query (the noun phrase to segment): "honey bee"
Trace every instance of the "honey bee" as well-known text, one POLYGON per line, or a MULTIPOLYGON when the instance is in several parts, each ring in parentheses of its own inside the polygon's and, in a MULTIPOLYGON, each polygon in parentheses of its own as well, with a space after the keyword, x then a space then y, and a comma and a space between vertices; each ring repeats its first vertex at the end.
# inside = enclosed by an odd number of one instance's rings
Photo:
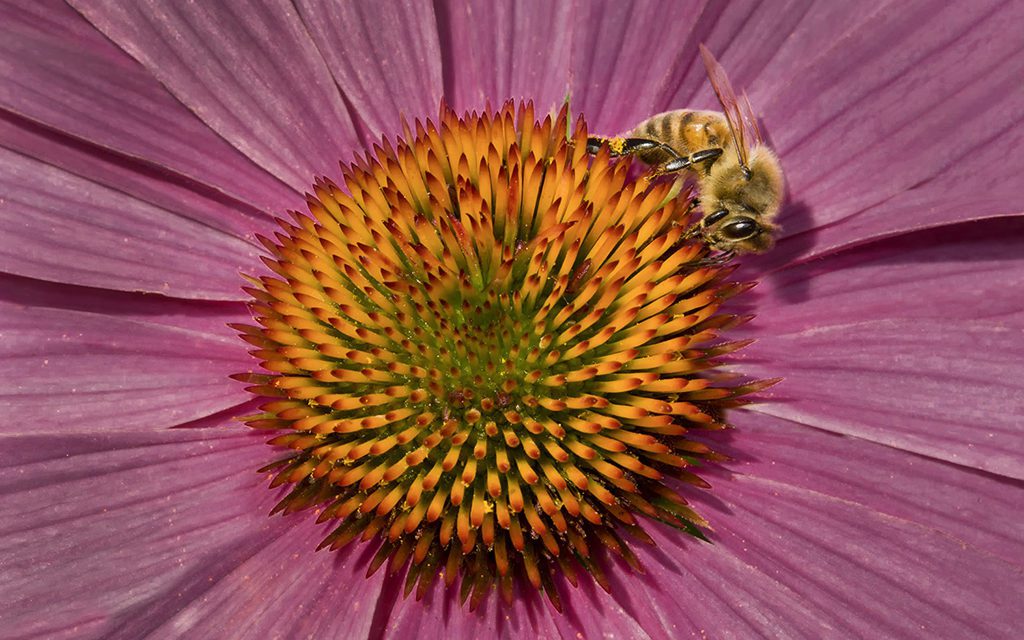
POLYGON ((607 144, 613 156, 633 155, 652 168, 648 177, 688 170, 694 173, 701 207, 705 214, 696 227, 710 248, 729 253, 760 253, 772 248, 777 227, 774 223, 781 205, 783 192, 783 173, 776 155, 765 145, 746 95, 738 99, 724 70, 707 49, 701 44, 700 50, 710 82, 722 107, 722 112, 681 109, 658 114, 642 122, 621 137, 609 138, 593 136, 588 139, 588 152, 596 153, 607 144))

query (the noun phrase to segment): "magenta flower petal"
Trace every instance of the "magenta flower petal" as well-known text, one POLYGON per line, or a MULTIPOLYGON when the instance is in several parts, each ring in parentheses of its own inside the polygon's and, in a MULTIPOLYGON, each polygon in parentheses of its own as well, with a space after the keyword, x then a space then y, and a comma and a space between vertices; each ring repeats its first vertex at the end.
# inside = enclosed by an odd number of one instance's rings
POLYGON ((231 335, 228 323, 236 322, 244 313, 242 302, 199 301, 67 285, 0 273, 0 304, 8 303, 21 306, 49 308, 113 316, 119 319, 136 321, 144 324, 167 325, 195 333, 206 334, 214 338, 231 335))
MULTIPOLYGON (((1020 597, 1020 567, 907 516, 922 515, 931 523, 940 522, 942 505, 912 496, 915 486, 900 487, 899 480, 914 475, 911 469, 901 476, 863 479, 856 471, 879 472, 869 462, 883 463, 890 454, 906 462, 906 456, 878 446, 865 462, 849 463, 861 450, 856 440, 814 433, 776 420, 754 434, 736 432, 735 444, 746 460, 733 463, 743 474, 711 473, 712 492, 693 495, 694 502, 714 517, 713 545, 691 541, 664 527, 651 527, 658 547, 640 547, 638 553, 648 570, 645 579, 614 584, 615 598, 586 587, 574 603, 582 612, 557 619, 566 638, 586 628, 595 610, 623 625, 632 620, 643 631, 621 637, 675 638, 712 630, 725 637, 862 637, 875 634, 885 637, 914 637, 933 630, 936 637, 1001 637, 1014 628, 1017 616, 1012 603, 1020 597), (821 468, 808 469, 795 457, 817 457, 816 445, 826 445, 821 468), (904 513, 877 495, 883 489, 908 509, 904 513), (868 496, 868 505, 857 501, 868 496)), ((920 459, 931 468, 918 483, 931 479, 969 499, 970 472, 920 459)), ((1019 497, 1019 487, 1006 487, 1001 515, 1011 517, 1019 497)), ((1015 531, 995 535, 1019 548, 1021 539, 1015 531)), ((999 519, 988 517, 982 521, 998 527, 999 519)), ((743 428, 760 418, 750 415, 743 428)))
POLYGON ((731 480, 716 480, 707 508, 717 505, 712 545, 684 541, 675 532, 660 527, 652 533, 660 548, 640 550, 650 569, 647 579, 631 584, 626 609, 634 611, 652 637, 676 637, 695 628, 741 637, 769 634, 781 637, 1001 637, 1012 636, 1020 617, 1015 604, 1024 596, 1019 567, 932 529, 821 492, 753 476, 737 475, 731 480))
POLYGON ((572 62, 573 107, 585 113, 593 130, 619 133, 655 113, 679 108, 720 108, 708 85, 706 73, 696 53, 699 43, 728 59, 729 76, 739 88, 750 89, 753 82, 779 91, 791 73, 818 58, 822 42, 834 42, 873 14, 871 8, 847 3, 767 3, 750 1, 716 2, 682 1, 668 3, 650 2, 624 3, 604 0, 578 4, 579 17, 574 21, 574 42, 572 62))
POLYGON ((5 231, 0 242, 0 271, 58 282, 130 291, 141 291, 190 298, 241 299, 239 270, 250 269, 257 257, 257 247, 231 234, 215 231, 205 224, 177 215, 52 166, 4 149, 0 149, 0 186, 5 194, 0 206, 0 223, 5 231))
MULTIPOLYGON (((26 123, 0 119, 0 136, 8 149, 55 167, 93 183, 119 191, 164 210, 161 214, 185 218, 238 237, 251 237, 254 231, 270 232, 274 221, 268 213, 207 186, 159 168, 133 162, 119 155, 64 135, 58 135, 41 126, 33 126, 26 123)), ((294 193, 288 200, 294 201, 294 193)))
POLYGON ((90 313, 3 304, 0 308, 0 377, 7 382, 0 392, 8 415, 18 417, 0 424, 0 430, 6 434, 69 433, 95 433, 167 429, 229 408, 246 400, 237 394, 240 385, 226 376, 251 368, 248 356, 230 338, 90 313))
MULTIPOLYGON (((745 0, 740 2, 710 3, 704 7, 692 29, 691 38, 729 59, 729 75, 737 87, 743 87, 753 97, 758 86, 768 92, 777 92, 802 70, 814 65, 828 47, 822 43, 837 43, 885 10, 884 2, 873 6, 826 2, 771 4, 745 0)), ((703 65, 696 61, 692 64, 678 67, 685 73, 674 73, 661 98, 669 105, 691 104, 698 101, 711 108, 718 108, 717 102, 709 90, 703 65)))
POLYGON ((495 106, 510 98, 534 100, 540 114, 558 108, 567 96, 573 8, 572 3, 529 0, 515 3, 435 3, 444 70, 445 98, 456 110, 480 109, 488 99, 495 106))
POLYGON ((758 406, 756 410, 838 433, 848 434, 952 462, 1020 479, 1024 441, 1017 419, 1024 407, 1018 383, 1024 320, 1024 304, 1018 297, 1004 295, 1008 287, 1024 278, 1024 221, 1016 218, 979 224, 951 226, 870 245, 780 270, 766 278, 748 310, 761 314, 747 333, 759 341, 739 356, 745 371, 755 376, 783 370, 786 380, 776 389, 777 401, 758 406))
POLYGON ((61 438, 31 433, 1 436, 0 447, 0 554, 5 559, 0 578, 0 599, 8 638, 144 637, 162 621, 198 598, 275 538, 288 531, 290 522, 265 517, 270 505, 254 501, 271 497, 261 486, 264 479, 252 472, 265 457, 265 446, 258 436, 219 429, 124 433, 112 435, 62 433, 61 438))
MULTIPOLYGON (((823 316, 842 323, 884 318, 944 320, 951 323, 986 321, 996 324, 1012 323, 1020 327, 1024 308, 1024 301, 1005 292, 1024 281, 1024 218, 1014 217, 980 223, 953 225, 878 242, 813 261, 790 266, 769 274, 761 280, 745 310, 760 314, 756 333, 786 333, 810 329, 818 325, 823 316)), ((746 277, 757 277, 748 271, 746 277)))
MULTIPOLYGON (((496 597, 489 597, 471 616, 457 615, 445 601, 448 597, 440 580, 421 602, 401 598, 402 584, 400 580, 392 580, 384 586, 381 617, 385 622, 372 637, 402 638, 421 637, 425 629, 431 630, 431 635, 454 640, 477 640, 482 637, 511 638, 560 638, 559 614, 553 612, 540 596, 532 594, 508 607, 496 597)), ((643 633, 636 624, 624 625, 619 619, 605 619, 600 621, 606 637, 641 638, 643 633), (625 629, 631 630, 631 634, 620 633, 625 629)))
POLYGON ((685 86, 690 91, 706 80, 697 78, 703 71, 696 59, 696 49, 720 13, 723 3, 702 3, 694 1, 664 3, 599 1, 578 3, 574 27, 572 61, 572 104, 574 112, 584 112, 591 129, 596 132, 614 134, 626 130, 655 113, 694 105, 678 100, 668 100, 663 95, 670 87, 681 86, 688 71, 694 76, 685 86))
POLYGON ((918 228, 1022 212, 1017 185, 1024 166, 1024 157, 1012 132, 1024 115, 1024 99, 1018 82, 1024 70, 1024 53, 1013 39, 1004 37, 1007 24, 1024 21, 1024 5, 988 3, 987 7, 967 12, 955 5, 922 6, 897 13, 881 12, 844 35, 840 45, 824 51, 804 68, 791 68, 789 78, 765 70, 773 84, 753 83, 750 97, 759 108, 786 169, 793 201, 788 216, 784 213, 782 251, 774 259, 791 254, 796 244, 804 244, 803 255, 820 255, 839 247, 918 228), (794 241, 787 252, 785 238, 812 231, 813 237, 794 241))
MULTIPOLYGON (((0 20, 4 25, 4 36, 0 41, 3 58, 19 62, 0 66, 0 102, 18 128, 24 128, 27 120, 40 125, 33 136, 26 132, 15 147, 5 131, 3 145, 46 160, 54 156, 42 150, 51 144, 80 145, 93 156, 136 172, 135 182, 149 177, 187 188, 212 190, 262 209, 277 212, 294 203, 296 192, 265 172, 209 129, 159 83, 153 76, 62 1, 30 3, 4 3, 0 10, 0 20)), ((66 160, 57 155, 55 162, 66 160)))
POLYGON ((772 371, 785 371, 786 381, 776 389, 777 400, 757 407, 757 411, 967 466, 1024 480, 1024 435, 1018 426, 1024 407, 1018 375, 1024 351, 1021 329, 966 322, 954 324, 940 320, 879 319, 852 323, 820 323, 815 327, 783 335, 764 335, 749 351, 743 371, 756 376, 772 371))
POLYGON ((323 538, 323 532, 306 523, 274 519, 275 531, 283 531, 283 535, 263 535, 258 548, 250 546, 248 555, 233 554, 236 564, 209 585, 202 595, 171 609, 167 608, 168 617, 155 632, 156 636, 211 638, 225 637, 228 628, 239 637, 264 638, 363 638, 380 637, 379 630, 384 623, 375 612, 389 603, 381 597, 382 571, 370 578, 365 577, 366 563, 373 554, 356 553, 343 557, 327 552, 314 554, 310 551, 323 538))
POLYGON ((894 448, 831 434, 759 413, 745 411, 734 414, 737 430, 725 438, 715 438, 716 449, 734 458, 728 467, 736 472, 817 492, 845 501, 858 503, 879 513, 916 523, 943 533, 977 549, 1018 564, 1024 556, 1024 533, 1017 525, 1023 500, 1020 482, 1009 481, 994 482, 988 474, 918 456, 910 456, 894 448))
POLYGON ((320 0, 302 0, 296 4, 299 14, 327 63, 340 89, 351 105, 359 125, 369 136, 367 141, 373 143, 382 134, 391 135, 400 130, 400 117, 421 118, 436 114, 443 91, 441 57, 434 11, 428 3, 388 3, 332 2, 320 0))
POLYGON ((359 146, 352 121, 327 67, 296 11, 279 5, 242 7, 229 3, 170 3, 156 11, 160 19, 154 19, 153 10, 140 5, 115 3, 74 3, 90 22, 141 63, 147 71, 212 129, 259 165, 299 191, 307 190, 311 176, 333 170, 340 158, 348 158, 359 146))

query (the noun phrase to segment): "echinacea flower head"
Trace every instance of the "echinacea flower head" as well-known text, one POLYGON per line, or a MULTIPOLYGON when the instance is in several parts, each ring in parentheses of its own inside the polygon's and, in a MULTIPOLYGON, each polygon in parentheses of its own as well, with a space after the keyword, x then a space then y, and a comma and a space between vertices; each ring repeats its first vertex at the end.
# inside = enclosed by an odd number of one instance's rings
POLYGON ((744 638, 1008 638, 1024 627, 1024 428, 1024 219, 1020 201, 1024 4, 1017 2, 513 2, 116 2, 17 0, 0 3, 0 559, 0 637, 8 638, 744 638), (665 110, 720 108, 697 53, 702 43, 716 55, 740 95, 745 93, 787 178, 774 249, 734 258, 713 250, 699 232, 702 187, 665 177, 648 184, 642 161, 586 151, 587 135, 615 137, 665 110))
POLYGON ((255 428, 289 430, 270 441, 295 452, 265 468, 274 471, 273 485, 294 485, 274 512, 323 507, 318 520, 337 523, 321 545, 337 550, 360 538, 382 541, 369 567, 370 574, 387 561, 391 574, 406 569, 406 594, 416 585, 421 599, 441 572, 449 586, 461 576, 461 593, 474 609, 497 580, 509 605, 517 572, 563 609, 553 576, 562 573, 575 583, 577 564, 610 591, 601 552, 612 551, 640 569, 627 540, 653 542, 640 526, 639 513, 696 535, 708 525, 664 479, 670 477, 706 486, 687 466, 715 455, 706 445, 686 438, 691 429, 724 429, 724 410, 763 384, 716 386, 701 373, 744 343, 715 344, 719 330, 740 320, 718 308, 743 287, 724 281, 725 269, 707 265, 708 249, 693 233, 691 199, 675 197, 667 183, 652 189, 629 177, 629 162, 610 165, 608 152, 589 163, 583 122, 570 135, 566 109, 537 123, 532 108, 508 104, 498 112, 460 116, 443 109, 439 119, 345 170, 344 187, 320 180, 309 198, 310 216, 298 215, 267 245, 271 275, 255 281, 253 310, 259 326, 239 326, 267 374, 242 375, 256 393, 273 398, 248 423, 255 428))

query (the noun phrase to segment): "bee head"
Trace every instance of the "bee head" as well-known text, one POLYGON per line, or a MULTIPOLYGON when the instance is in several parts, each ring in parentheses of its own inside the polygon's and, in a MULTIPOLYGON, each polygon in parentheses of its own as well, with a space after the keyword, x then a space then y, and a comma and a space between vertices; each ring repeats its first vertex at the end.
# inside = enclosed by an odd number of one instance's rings
POLYGON ((738 253, 761 253, 773 247, 775 226, 735 205, 731 208, 719 208, 706 215, 701 222, 704 237, 712 248, 722 251, 730 251, 738 253))
POLYGON ((734 202, 742 205, 754 215, 771 219, 777 214, 780 207, 783 191, 782 171, 777 159, 773 152, 762 144, 753 148, 748 155, 746 165, 742 164, 735 153, 724 154, 712 167, 706 180, 703 196, 711 195, 715 199, 725 202, 734 202))
POLYGON ((753 148, 748 155, 746 165, 742 164, 735 153, 727 153, 712 165, 711 170, 702 182, 701 199, 702 205, 707 214, 701 222, 705 237, 714 249, 742 253, 758 253, 766 251, 773 246, 773 236, 776 226, 772 222, 778 213, 781 203, 783 186, 781 169, 775 156, 767 147, 760 145, 753 148))

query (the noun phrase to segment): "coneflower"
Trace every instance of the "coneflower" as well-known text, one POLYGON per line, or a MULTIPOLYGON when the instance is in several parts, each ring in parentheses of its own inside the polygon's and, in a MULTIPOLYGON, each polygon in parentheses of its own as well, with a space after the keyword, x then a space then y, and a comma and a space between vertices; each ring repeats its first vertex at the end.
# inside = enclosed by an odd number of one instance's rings
POLYGON ((321 178, 308 198, 309 215, 295 213, 273 240, 262 240, 272 256, 263 260, 273 273, 254 280, 252 309, 259 327, 238 326, 266 372, 240 375, 256 394, 271 397, 248 423, 258 429, 288 430, 269 442, 294 451, 264 469, 275 472, 270 486, 293 485, 274 511, 319 510, 319 519, 337 525, 321 544, 337 550, 359 539, 380 544, 368 572, 388 563, 391 573, 409 567, 404 584, 421 598, 439 573, 451 586, 461 574, 461 596, 474 608, 496 581, 510 601, 517 572, 562 608, 551 574, 562 571, 573 584, 580 568, 609 590, 601 560, 606 549, 641 569, 628 545, 649 539, 638 516, 656 519, 698 537, 707 523, 676 490, 675 480, 706 487, 691 467, 718 456, 706 446, 687 438, 688 431, 723 429, 723 410, 766 383, 721 386, 706 374, 716 357, 745 345, 718 341, 719 332, 745 319, 718 311, 722 302, 747 287, 727 280, 731 269, 716 263, 692 231, 692 198, 630 178, 629 162, 586 156, 587 129, 581 118, 571 131, 566 111, 537 123, 532 106, 508 104, 498 112, 457 116, 448 108, 392 145, 385 139, 365 159, 345 168, 343 187, 321 178))

